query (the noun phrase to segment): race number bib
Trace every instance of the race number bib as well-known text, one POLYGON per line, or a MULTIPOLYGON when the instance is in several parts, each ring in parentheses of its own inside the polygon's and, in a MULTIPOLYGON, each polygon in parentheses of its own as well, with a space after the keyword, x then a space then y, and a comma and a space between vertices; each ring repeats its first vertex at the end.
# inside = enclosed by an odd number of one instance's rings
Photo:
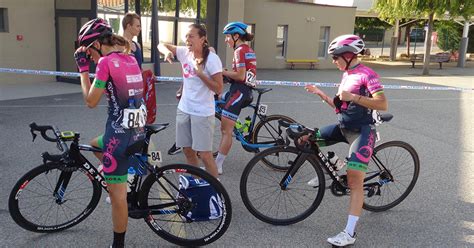
POLYGON ((131 129, 135 128, 144 127, 146 123, 146 107, 142 104, 139 109, 135 109, 127 108, 123 110, 123 118, 121 126, 125 129, 131 129))
POLYGON ((251 71, 247 71, 246 73, 246 77, 245 84, 251 87, 255 88, 256 86, 256 78, 255 74, 251 71))
POLYGON ((148 152, 150 153, 150 157, 149 157, 152 163, 157 164, 155 163, 160 163, 162 162, 162 158, 161 151, 150 151, 152 152, 148 152))
POLYGON ((260 104, 258 108, 258 114, 261 115, 266 115, 268 108, 268 106, 264 104, 260 104))

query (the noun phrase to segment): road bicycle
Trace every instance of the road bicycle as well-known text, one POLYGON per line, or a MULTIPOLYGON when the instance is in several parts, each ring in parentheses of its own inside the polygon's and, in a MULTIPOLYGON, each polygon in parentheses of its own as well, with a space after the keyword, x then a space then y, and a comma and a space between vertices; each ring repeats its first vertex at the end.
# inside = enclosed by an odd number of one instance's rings
MULTIPOLYGON (((219 181, 203 170, 186 164, 172 164, 159 167, 151 165, 148 159, 148 145, 152 134, 157 133, 165 129, 169 124, 154 124, 145 126, 146 136, 144 143, 134 147, 130 147, 127 153, 137 171, 130 184, 130 191, 127 195, 130 218, 143 219, 147 224, 157 235, 174 244, 185 246, 198 246, 210 244, 220 238, 226 231, 230 225, 232 213, 231 202, 227 192, 219 181), (218 199, 216 208, 218 214, 204 220, 193 217, 193 212, 199 207, 195 201, 199 195, 199 191, 187 191, 183 186, 183 178, 188 178, 208 186, 214 191, 218 199)), ((32 123, 30 127, 34 142, 38 131, 45 140, 56 143, 62 154, 52 155, 47 152, 42 153, 43 164, 33 169, 20 178, 13 188, 9 197, 9 211, 14 221, 23 228, 30 231, 44 233, 58 232, 77 225, 89 216, 97 206, 102 192, 101 188, 107 191, 107 185, 103 176, 93 164, 87 160, 81 152, 102 152, 101 149, 79 143, 80 134, 71 131, 61 132, 56 126, 42 126, 32 123)))
MULTIPOLYGON (((237 124, 233 131, 234 136, 241 144, 244 149, 248 152, 257 153, 266 148, 283 145, 285 142, 283 131, 279 126, 278 121, 282 120, 293 124, 296 121, 288 116, 276 114, 272 115, 267 115, 268 110, 268 106, 261 103, 261 98, 263 94, 273 90, 270 88, 251 88, 259 94, 255 103, 256 104, 251 103, 245 108, 249 108, 253 109, 252 117, 246 117, 250 121, 242 122, 237 119, 237 124)), ((214 146, 213 150, 215 157, 217 154, 221 139, 221 127, 220 123, 222 116, 222 111, 226 100, 221 98, 216 98, 215 103, 216 108, 215 115, 217 119, 215 127, 213 145, 214 146)), ((271 167, 274 165, 267 160, 263 160, 271 167)), ((274 169, 280 169, 276 165, 274 169)))
MULTIPOLYGON (((281 128, 286 128, 287 140, 285 145, 264 150, 249 161, 243 172, 240 183, 240 190, 242 199, 247 209, 257 218, 265 222, 276 225, 287 225, 296 223, 303 220, 312 214, 319 206, 323 198, 326 189, 326 180, 333 181, 328 188, 336 196, 342 196, 350 194, 350 190, 347 185, 347 177, 343 171, 337 171, 335 165, 331 164, 326 155, 322 152, 317 144, 317 139, 313 136, 314 130, 297 123, 280 122, 281 128), (264 160, 270 161, 274 164, 287 169, 278 171, 269 168, 264 160), (302 144, 298 141, 302 136, 310 134, 308 141, 302 144), (289 146, 291 138, 296 146, 289 146), (316 180, 310 185, 310 180, 316 180)), ((420 170, 420 161, 417 153, 411 145, 401 141, 390 141, 376 146, 371 157, 363 186, 365 194, 363 208, 369 211, 378 212, 390 209, 401 203, 409 194, 415 186, 420 170)), ((383 114, 378 117, 377 125, 390 120, 393 116, 389 114, 383 114)))

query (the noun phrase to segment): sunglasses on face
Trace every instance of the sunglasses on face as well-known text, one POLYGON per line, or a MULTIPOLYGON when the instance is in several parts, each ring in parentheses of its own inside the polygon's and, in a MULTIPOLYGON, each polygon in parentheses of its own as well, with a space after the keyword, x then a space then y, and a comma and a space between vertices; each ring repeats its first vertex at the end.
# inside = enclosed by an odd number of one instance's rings
POLYGON ((338 60, 339 56, 333 55, 332 58, 334 60, 338 60))

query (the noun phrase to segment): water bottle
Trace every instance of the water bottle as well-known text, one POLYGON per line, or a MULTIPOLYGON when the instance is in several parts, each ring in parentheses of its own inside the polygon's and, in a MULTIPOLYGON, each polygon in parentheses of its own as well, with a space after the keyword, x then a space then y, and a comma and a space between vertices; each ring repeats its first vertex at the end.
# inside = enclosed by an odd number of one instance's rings
POLYGON ((135 99, 134 98, 129 98, 128 100, 130 110, 131 109, 135 109, 135 99))
POLYGON ((136 172, 134 168, 133 167, 129 167, 128 171, 127 184, 127 192, 131 192, 131 186, 133 182, 136 172))
POLYGON ((243 132, 246 133, 249 131, 250 123, 251 125, 251 120, 250 116, 247 116, 245 119, 243 127, 243 132))
POLYGON ((243 126, 239 119, 237 119, 235 124, 235 128, 240 132, 243 132, 243 126))
POLYGON ((329 161, 336 171, 338 171, 343 168, 345 164, 344 161, 340 160, 337 155, 333 152, 328 152, 327 156, 329 160, 329 161))

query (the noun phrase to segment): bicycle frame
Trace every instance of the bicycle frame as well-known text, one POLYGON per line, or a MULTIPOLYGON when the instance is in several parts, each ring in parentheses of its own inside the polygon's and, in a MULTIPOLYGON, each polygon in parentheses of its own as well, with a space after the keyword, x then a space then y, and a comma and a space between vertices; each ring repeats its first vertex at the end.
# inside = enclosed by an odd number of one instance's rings
MULTIPOLYGON (((247 137, 252 137, 254 131, 254 127, 257 120, 257 116, 261 121, 266 116, 264 115, 258 114, 258 111, 260 104, 262 94, 258 94, 257 100, 255 104, 250 104, 245 108, 251 108, 253 109, 253 113, 250 124, 249 128, 249 132, 248 134, 244 136, 244 134, 234 127, 233 132, 236 138, 241 144, 242 146, 250 148, 250 149, 269 148, 274 146, 274 144, 270 142, 268 144, 262 143, 254 144, 249 142, 246 138, 247 137)), ((222 116, 222 109, 220 106, 221 104, 225 104, 225 101, 221 99, 216 99, 215 102, 215 108, 216 114, 222 116)))
MULTIPOLYGON (((282 190, 285 190, 293 177, 299 169, 304 162, 308 159, 315 158, 318 163, 323 169, 327 171, 333 182, 340 189, 347 190, 349 189, 345 181, 345 176, 340 176, 337 170, 335 170, 321 150, 317 147, 313 153, 308 153, 300 151, 295 160, 294 160, 279 184, 282 190)), ((364 182, 366 182, 378 176, 383 173, 388 173, 388 179, 380 180, 376 182, 369 183, 363 183, 364 190, 370 190, 375 187, 379 187, 388 182, 393 178, 389 171, 385 167, 380 161, 377 157, 375 151, 371 157, 374 162, 382 173, 375 173, 372 175, 364 178, 364 182)))
MULTIPOLYGON (((80 151, 97 152, 102 152, 101 149, 88 145, 78 143, 79 138, 79 134, 75 134, 74 138, 67 153, 66 153, 69 160, 64 161, 54 160, 63 156, 54 155, 50 155, 46 152, 42 154, 45 161, 48 160, 55 162, 61 162, 66 165, 60 174, 55 186, 53 194, 56 199, 56 203, 60 204, 63 203, 65 193, 73 172, 79 170, 86 172, 90 180, 97 181, 104 190, 108 193, 107 184, 104 177, 97 169, 80 151)), ((162 210, 165 208, 177 205, 175 197, 160 180, 157 180, 160 186, 173 201, 168 203, 150 206, 146 209, 141 209, 138 204, 138 195, 140 191, 141 183, 143 179, 143 175, 135 175, 130 187, 131 192, 127 194, 127 199, 131 206, 129 210, 129 216, 133 218, 143 218, 151 214, 173 214, 177 213, 177 210, 162 210)), ((145 168, 150 175, 156 175, 157 171, 156 167, 148 163, 143 157, 147 157, 149 141, 152 133, 147 133, 143 147, 141 152, 130 155, 130 157, 134 157, 140 167, 145 168)), ((162 177, 170 187, 174 188, 179 193, 180 189, 165 177, 162 177)))

